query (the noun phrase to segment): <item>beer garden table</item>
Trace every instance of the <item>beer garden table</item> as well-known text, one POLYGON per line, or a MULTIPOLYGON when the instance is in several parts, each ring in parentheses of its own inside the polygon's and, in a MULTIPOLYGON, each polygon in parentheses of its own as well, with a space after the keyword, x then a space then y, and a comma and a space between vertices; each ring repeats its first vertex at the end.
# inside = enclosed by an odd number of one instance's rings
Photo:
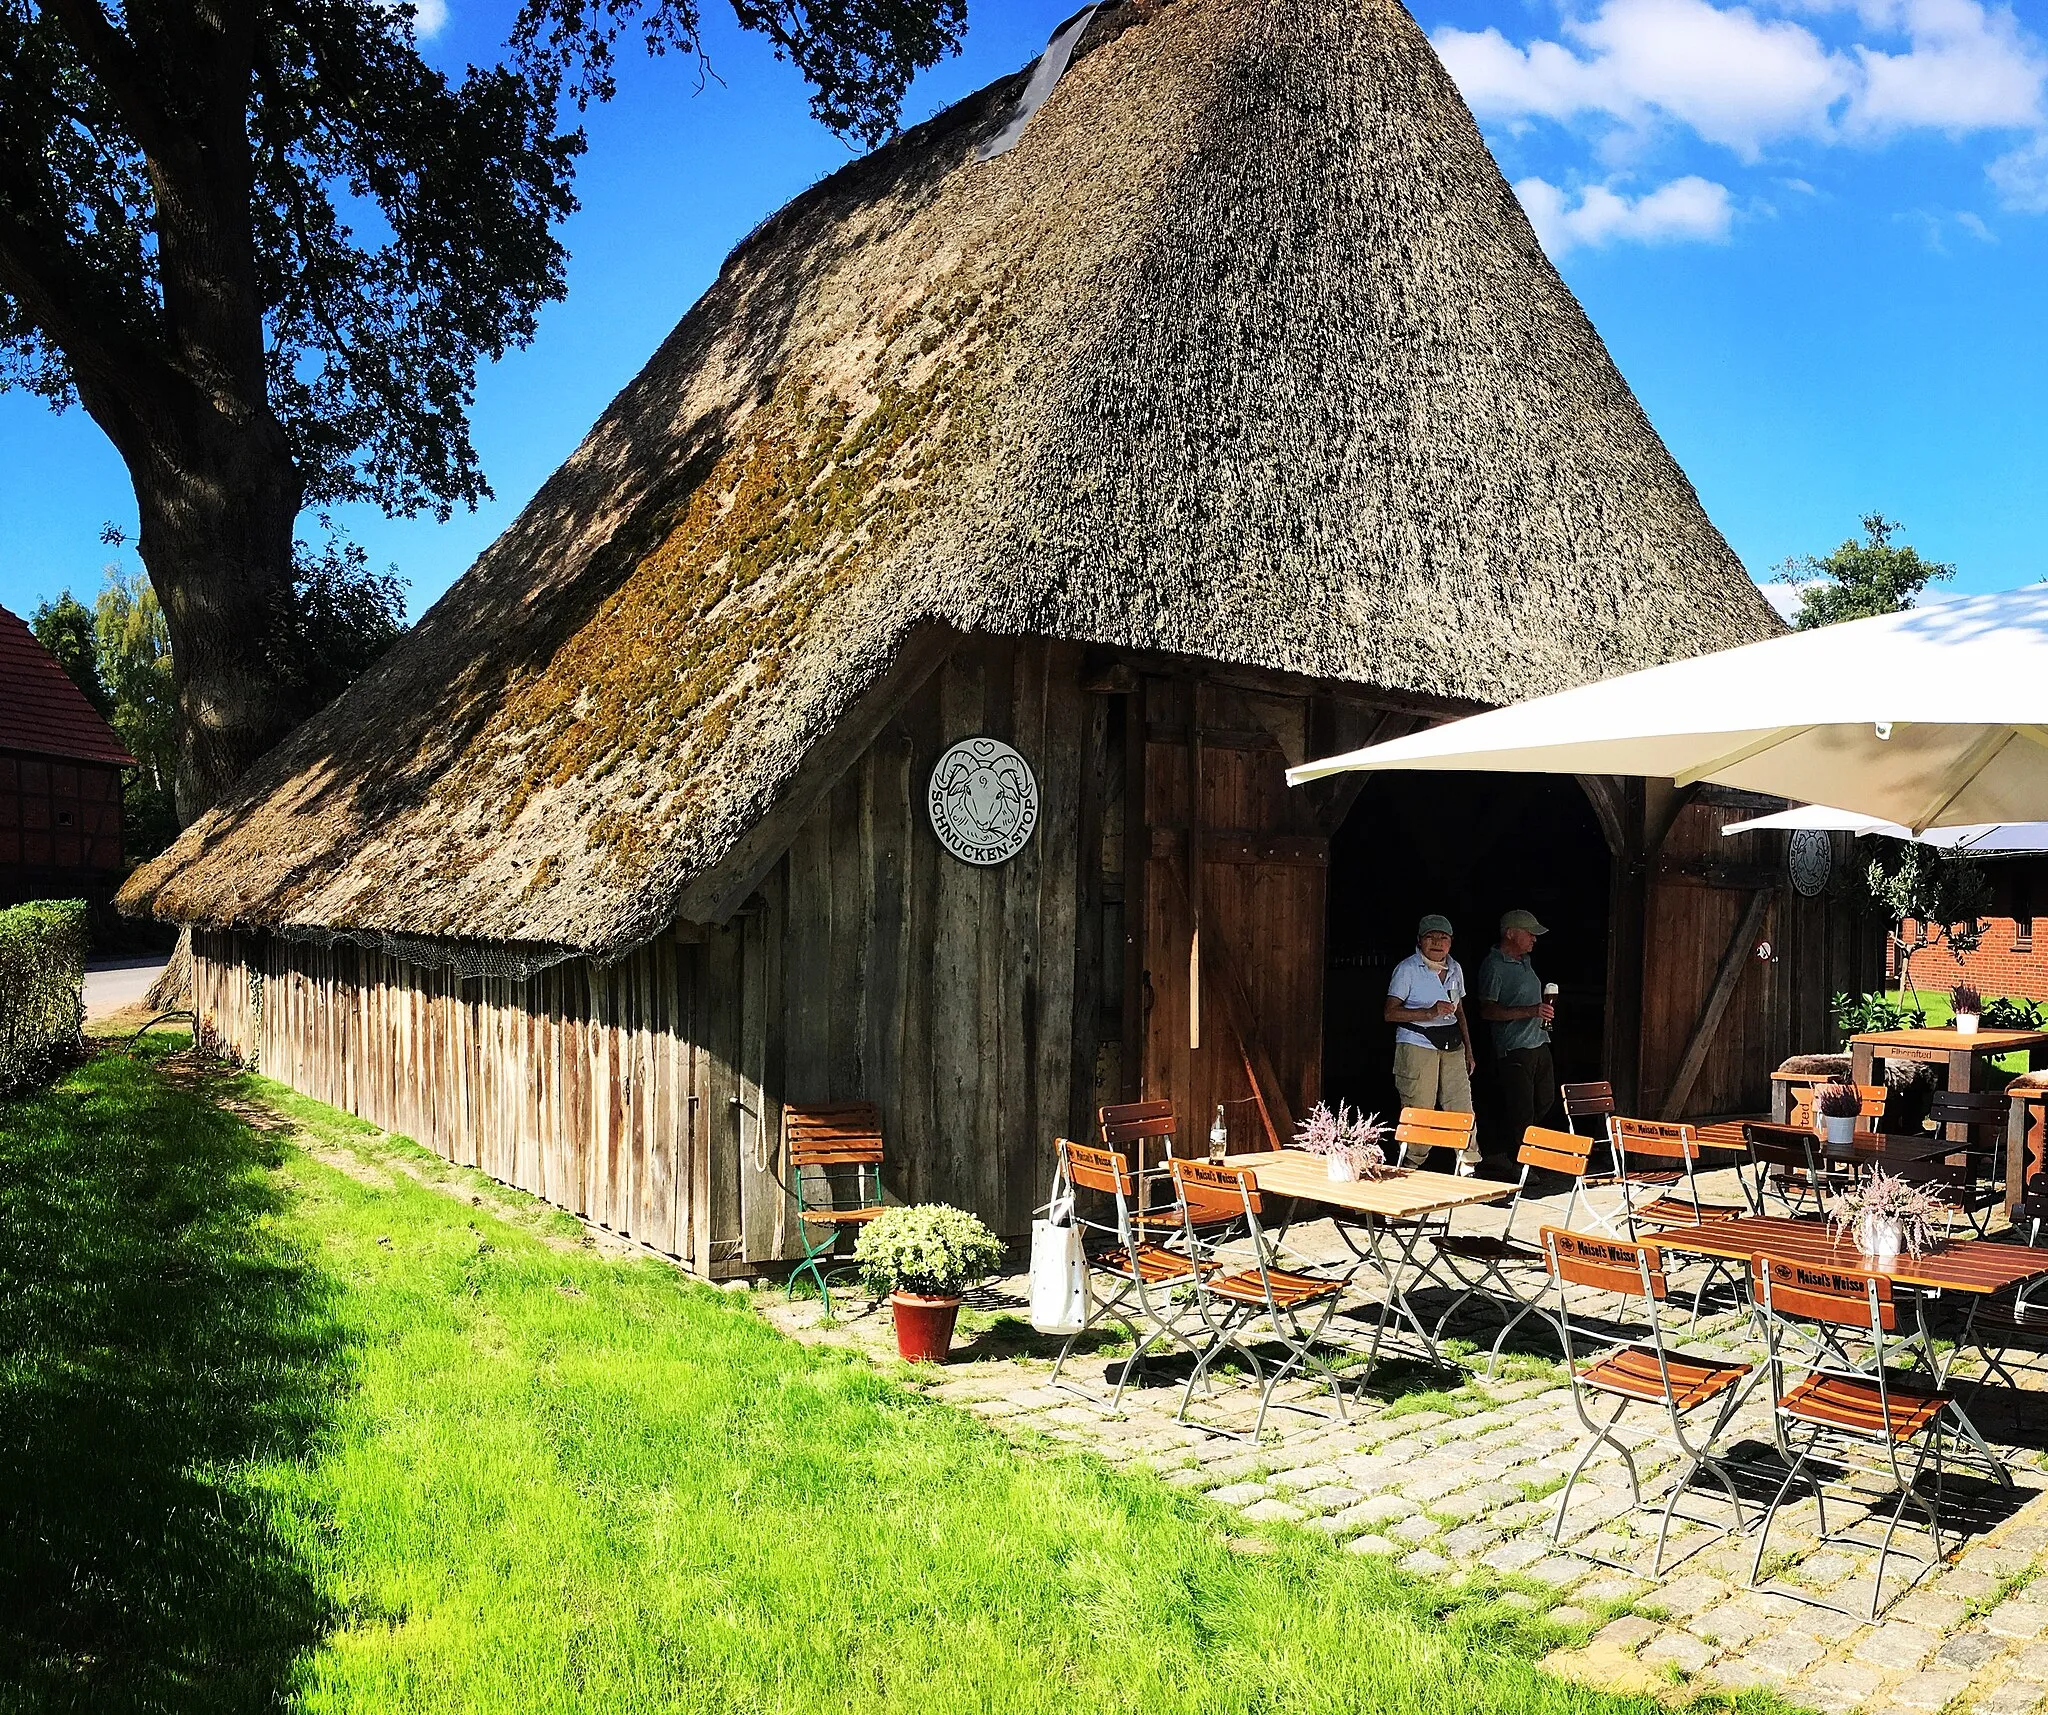
MULTIPOLYGON (((2048 1031, 2022 1030, 1981 1030, 1967 1035, 1951 1028, 1859 1033, 1849 1038, 1853 1081, 1864 1086, 1877 1081, 1883 1061, 1896 1058, 1946 1065, 1949 1091, 1964 1092, 1974 1088, 1977 1061, 2025 1051, 2031 1069, 2048 1046, 2048 1031)), ((2013 1134, 2018 1127, 2008 1126, 2006 1207, 2010 1209, 2022 1194, 2024 1142, 2013 1134)), ((1961 1142, 1967 1138, 1967 1128, 1951 1128, 1951 1137, 1961 1142)))
POLYGON ((1228 1155, 1221 1165, 1250 1172, 1262 1196, 1284 1197, 1322 1205, 1340 1216, 1361 1217, 1370 1241, 1364 1250, 1354 1241, 1349 1224, 1340 1217, 1337 1229, 1362 1266, 1370 1266, 1384 1282, 1388 1293, 1372 1348, 1375 1358, 1390 1318, 1397 1313, 1414 1329, 1433 1362, 1442 1362, 1437 1347, 1409 1299, 1402 1271, 1415 1269, 1415 1285, 1433 1277, 1433 1262, 1418 1261, 1415 1252, 1428 1231, 1427 1217, 1474 1205, 1504 1201, 1515 1193, 1514 1183, 1456 1176, 1411 1168, 1395 1168, 1372 1180, 1342 1181, 1329 1179, 1324 1158, 1303 1150, 1286 1149, 1228 1155))
MULTIPOLYGON (((1978 1239, 1945 1244, 1916 1258, 1903 1249, 1889 1266, 1880 1267, 1845 1235, 1838 1236, 1827 1223, 1813 1219, 1757 1216, 1661 1230, 1655 1241, 1661 1248, 1745 1263, 1758 1253, 1811 1268, 1882 1276, 1896 1285, 1911 1288, 1921 1350, 1938 1383, 1942 1379, 1924 1309, 1927 1295, 1951 1292, 1981 1300, 2004 1289, 2048 1276, 2048 1250, 1978 1239)), ((1966 1433, 2004 1475, 2004 1467, 1965 1416, 1966 1433)))

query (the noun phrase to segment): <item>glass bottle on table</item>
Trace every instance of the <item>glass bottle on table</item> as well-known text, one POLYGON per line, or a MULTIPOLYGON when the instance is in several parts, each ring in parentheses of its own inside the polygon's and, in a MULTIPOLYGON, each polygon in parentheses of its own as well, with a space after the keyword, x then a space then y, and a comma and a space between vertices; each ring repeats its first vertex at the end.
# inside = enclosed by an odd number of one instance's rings
POLYGON ((1228 1153, 1228 1133, 1223 1104, 1219 1103, 1216 1108, 1215 1118, 1209 1133, 1209 1159, 1211 1163, 1221 1163, 1228 1153))

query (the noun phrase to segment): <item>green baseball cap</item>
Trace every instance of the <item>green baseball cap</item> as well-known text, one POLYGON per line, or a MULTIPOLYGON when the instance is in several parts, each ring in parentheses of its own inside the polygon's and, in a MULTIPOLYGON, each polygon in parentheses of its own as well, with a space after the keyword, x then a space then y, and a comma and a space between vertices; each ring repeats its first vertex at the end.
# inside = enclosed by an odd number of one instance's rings
POLYGON ((1448 918, 1440 914, 1431 913, 1422 917, 1416 931, 1418 940, 1426 934, 1435 933, 1454 934, 1453 926, 1448 918))
POLYGON ((1528 910, 1517 909, 1506 912, 1500 920, 1501 932, 1518 929, 1536 936, 1547 934, 1549 930, 1528 910))

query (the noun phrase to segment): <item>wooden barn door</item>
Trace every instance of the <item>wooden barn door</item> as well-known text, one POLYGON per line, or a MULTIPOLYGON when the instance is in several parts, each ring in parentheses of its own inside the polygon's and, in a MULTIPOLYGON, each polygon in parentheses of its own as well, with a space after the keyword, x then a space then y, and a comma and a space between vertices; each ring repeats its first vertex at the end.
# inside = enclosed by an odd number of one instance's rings
POLYGON ((1288 788, 1283 770, 1306 751, 1306 699, 1259 695, 1189 679, 1146 677, 1138 703, 1144 718, 1130 735, 1134 774, 1141 771, 1146 830, 1143 917, 1146 926, 1137 1027, 1142 1038, 1140 1094, 1175 1102, 1181 1139, 1193 1145, 1206 1138, 1218 1104, 1223 1104, 1233 1148, 1258 1148, 1287 1141, 1299 1116, 1320 1094, 1327 843, 1303 795, 1288 788))
POLYGON ((1779 955, 1782 875, 1772 834, 1722 835, 1723 824, 1758 814, 1753 804, 1716 803, 1705 794, 1678 811, 1657 857, 1648 888, 1644 943, 1640 1107, 1644 1115, 1671 1119, 1768 1111, 1770 1074, 1784 1051, 1785 1025, 1779 1016, 1782 958, 1759 958, 1760 947, 1779 955))

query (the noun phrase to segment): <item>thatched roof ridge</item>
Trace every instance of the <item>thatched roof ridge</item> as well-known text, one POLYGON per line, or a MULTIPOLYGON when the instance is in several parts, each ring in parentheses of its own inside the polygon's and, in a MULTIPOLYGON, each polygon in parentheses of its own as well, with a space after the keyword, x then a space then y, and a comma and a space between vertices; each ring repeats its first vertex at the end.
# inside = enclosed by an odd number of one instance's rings
POLYGON ((322 933, 446 936, 616 954, 671 921, 687 887, 721 863, 919 628, 1058 636, 1495 704, 1768 634, 1776 624, 1542 252, 1450 80, 1397 0, 1130 0, 1102 14, 1069 73, 1010 155, 972 160, 1020 82, 1007 78, 814 187, 757 231, 524 513, 390 654, 129 885, 123 900, 178 919, 322 933))

